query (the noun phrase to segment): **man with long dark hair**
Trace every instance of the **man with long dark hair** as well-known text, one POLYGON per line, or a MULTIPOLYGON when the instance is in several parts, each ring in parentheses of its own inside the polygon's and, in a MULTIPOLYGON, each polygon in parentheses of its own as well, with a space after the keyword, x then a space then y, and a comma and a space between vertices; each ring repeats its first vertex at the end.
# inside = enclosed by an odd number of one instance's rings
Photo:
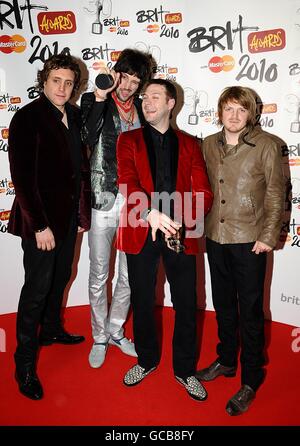
POLYGON ((107 299, 107 282, 109 271, 112 244, 119 221, 119 212, 124 200, 122 196, 118 191, 117 178, 116 145, 118 137, 120 133, 140 127, 144 120, 141 108, 141 102, 137 95, 144 84, 151 76, 152 62, 152 57, 135 49, 125 49, 121 53, 112 71, 105 69, 104 74, 111 75, 113 82, 112 87, 96 88, 95 93, 87 93, 83 95, 81 105, 84 124, 82 133, 84 141, 89 145, 91 153, 90 163, 92 180, 92 218, 91 229, 88 237, 90 254, 89 297, 91 308, 92 331, 94 342, 89 355, 89 365, 94 368, 99 368, 104 362, 108 344, 114 345, 127 355, 136 356, 133 342, 125 337, 123 326, 126 320, 130 303, 130 291, 128 280, 126 256, 121 252, 117 252, 116 271, 116 281, 109 311, 107 299))

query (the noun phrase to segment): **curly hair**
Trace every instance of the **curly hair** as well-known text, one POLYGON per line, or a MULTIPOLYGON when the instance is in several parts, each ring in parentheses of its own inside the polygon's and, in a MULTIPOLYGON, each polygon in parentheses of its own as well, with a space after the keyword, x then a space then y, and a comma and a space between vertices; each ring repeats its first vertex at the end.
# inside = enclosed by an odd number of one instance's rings
POLYGON ((41 91, 43 91, 44 85, 48 78, 51 71, 61 69, 70 69, 74 74, 74 87, 72 93, 73 97, 79 87, 81 74, 80 68, 78 63, 74 57, 70 55, 59 54, 57 55, 52 55, 49 59, 45 61, 43 69, 38 71, 37 76, 37 88, 41 91))

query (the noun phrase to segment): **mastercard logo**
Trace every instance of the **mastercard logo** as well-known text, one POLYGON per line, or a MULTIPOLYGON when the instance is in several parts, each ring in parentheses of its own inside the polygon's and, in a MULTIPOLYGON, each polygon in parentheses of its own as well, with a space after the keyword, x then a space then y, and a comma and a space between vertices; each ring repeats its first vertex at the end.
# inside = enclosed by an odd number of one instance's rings
POLYGON ((300 158, 291 158, 293 159, 289 159, 289 165, 292 166, 300 166, 300 158))
POLYGON ((12 36, 4 35, 0 36, 0 51, 1 51, 6 54, 9 54, 13 52, 19 53, 23 52, 26 48, 27 44, 26 45, 26 41, 23 36, 17 34, 12 36))
POLYGON ((150 33, 157 32, 160 30, 160 26, 157 24, 149 24, 147 27, 147 31, 150 33))
POLYGON ((117 31, 117 27, 113 27, 113 26, 109 28, 109 32, 116 32, 117 31))
POLYGON ((215 56, 211 58, 208 64, 209 69, 213 72, 216 73, 223 71, 228 72, 226 71, 230 71, 234 68, 235 64, 235 61, 233 57, 229 55, 222 56, 224 57, 215 56))
POLYGON ((97 71, 107 67, 107 64, 103 61, 97 61, 99 62, 95 62, 92 64, 92 68, 97 71))

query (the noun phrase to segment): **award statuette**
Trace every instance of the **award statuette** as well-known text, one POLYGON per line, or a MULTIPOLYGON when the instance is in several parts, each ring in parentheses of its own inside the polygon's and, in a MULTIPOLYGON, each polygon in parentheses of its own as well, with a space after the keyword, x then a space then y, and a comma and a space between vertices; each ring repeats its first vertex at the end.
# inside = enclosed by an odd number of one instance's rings
POLYGON ((180 253, 184 251, 185 249, 185 247, 182 242, 183 240, 183 236, 184 230, 183 232, 183 227, 180 227, 176 232, 175 234, 169 237, 166 237, 165 240, 168 247, 170 249, 176 252, 176 253, 180 253))

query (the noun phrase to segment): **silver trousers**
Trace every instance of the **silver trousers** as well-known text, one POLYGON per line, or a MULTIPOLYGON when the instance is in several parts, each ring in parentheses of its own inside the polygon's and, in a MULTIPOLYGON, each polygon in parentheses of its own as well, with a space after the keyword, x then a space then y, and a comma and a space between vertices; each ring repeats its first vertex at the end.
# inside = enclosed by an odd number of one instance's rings
POLYGON ((107 282, 109 274, 112 244, 119 222, 119 217, 121 208, 124 202, 124 197, 118 193, 113 208, 107 211, 92 209, 91 229, 88 233, 89 255, 90 261, 89 284, 89 297, 91 309, 91 315, 92 333, 95 343, 107 342, 110 336, 116 339, 122 338, 124 335, 123 325, 127 317, 130 304, 130 289, 128 281, 127 262, 125 252, 117 251, 114 271, 116 280, 110 307, 108 312, 107 286, 107 282))

